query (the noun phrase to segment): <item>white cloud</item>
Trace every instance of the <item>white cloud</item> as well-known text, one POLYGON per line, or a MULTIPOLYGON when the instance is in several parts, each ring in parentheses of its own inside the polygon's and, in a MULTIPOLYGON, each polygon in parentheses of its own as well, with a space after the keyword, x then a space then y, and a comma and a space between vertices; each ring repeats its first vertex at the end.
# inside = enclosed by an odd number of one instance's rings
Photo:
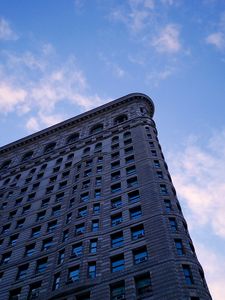
POLYGON ((38 131, 40 129, 39 124, 37 118, 34 117, 30 117, 26 123, 26 129, 27 127, 28 131, 33 132, 38 131))
POLYGON ((203 267, 209 288, 213 299, 216 300, 224 300, 224 296, 225 276, 225 256, 218 253, 216 253, 214 249, 212 250, 204 245, 202 244, 196 244, 197 251, 198 257, 203 266, 203 267))
POLYGON ((27 94, 26 90, 25 90, 21 87, 16 86, 16 84, 4 81, 3 81, 1 82, 0 83, 0 113, 6 114, 15 110, 16 109, 20 108, 20 105, 24 103, 26 99, 27 94))
POLYGON ((216 133, 209 139, 208 144, 203 147, 198 142, 198 140, 189 140, 187 143, 185 148, 181 150, 181 152, 171 155, 170 159, 172 163, 172 176, 179 195, 185 202, 190 210, 193 226, 210 226, 215 234, 225 239, 225 203, 223 195, 225 194, 225 170, 224 166, 225 156, 225 130, 216 133), (172 159, 176 156, 176 160, 172 159))
POLYGON ((13 31, 10 26, 10 25, 4 18, 0 18, 0 40, 16 40, 18 39, 18 35, 14 32, 13 31))
POLYGON ((176 53, 180 51, 182 47, 179 39, 180 31, 178 26, 174 24, 168 24, 162 29, 159 35, 152 40, 151 44, 154 48, 155 46, 156 51, 162 53, 167 53, 171 54, 176 53))
POLYGON ((213 33, 207 36, 206 41, 206 43, 210 44, 214 46, 220 50, 224 49, 225 47, 225 38, 223 33, 221 32, 216 32, 214 33, 213 33))

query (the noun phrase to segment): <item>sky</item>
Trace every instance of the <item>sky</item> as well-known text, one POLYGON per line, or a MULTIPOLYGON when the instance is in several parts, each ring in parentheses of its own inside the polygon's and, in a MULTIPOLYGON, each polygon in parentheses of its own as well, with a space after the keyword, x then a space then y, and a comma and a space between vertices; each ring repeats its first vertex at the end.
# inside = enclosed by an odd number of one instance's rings
POLYGON ((155 119, 159 133, 159 139, 191 233, 199 260, 203 266, 209 287, 214 300, 224 300, 225 270, 225 98, 225 0, 69 0, 65 1, 45 0, 32 1, 26 0, 0 0, 0 146, 1 146, 88 110, 132 92, 141 92, 150 96, 155 104, 155 119))

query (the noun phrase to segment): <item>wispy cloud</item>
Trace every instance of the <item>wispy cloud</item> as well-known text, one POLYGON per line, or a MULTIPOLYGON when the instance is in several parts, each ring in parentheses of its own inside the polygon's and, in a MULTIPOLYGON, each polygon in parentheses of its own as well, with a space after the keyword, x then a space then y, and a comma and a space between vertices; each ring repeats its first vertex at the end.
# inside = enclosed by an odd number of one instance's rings
POLYGON ((0 40, 16 40, 18 39, 18 35, 12 30, 8 21, 1 17, 0 18, 0 40))
POLYGON ((180 31, 178 26, 174 24, 168 24, 162 29, 159 35, 152 40, 152 46, 155 47, 156 51, 160 52, 161 53, 170 53, 168 54, 178 53, 181 49, 180 35, 180 31))
POLYGON ((209 140, 207 144, 202 147, 197 139, 190 139, 183 150, 179 153, 170 157, 172 164, 172 171, 174 182, 180 196, 186 203, 191 213, 193 224, 200 226, 210 226, 215 234, 225 239, 225 203, 222 195, 225 193, 225 181, 224 183, 225 173, 224 165, 225 157, 225 130, 215 133, 209 140), (174 161, 173 157, 177 159, 174 161))
POLYGON ((218 253, 218 251, 212 250, 208 247, 207 249, 204 244, 196 244, 197 251, 198 257, 204 268, 204 270, 206 275, 207 283, 208 281, 210 291, 214 300, 224 300, 224 296, 225 276, 225 256, 222 254, 218 253))
POLYGON ((225 50, 225 12, 222 12, 220 15, 218 22, 216 24, 216 30, 208 35, 205 39, 205 43, 210 44, 215 47, 219 50, 225 50))
POLYGON ((210 44, 214 46, 220 50, 221 50, 225 48, 225 37, 223 33, 221 32, 216 32, 211 34, 206 37, 206 43, 210 44))
POLYGON ((61 103, 73 105, 83 110, 87 110, 97 106, 108 100, 102 99, 97 95, 89 94, 89 87, 85 76, 81 69, 77 66, 76 59, 72 56, 68 57, 61 62, 59 58, 55 60, 56 53, 52 45, 42 45, 38 53, 27 52, 19 54, 3 51, 2 54, 5 59, 5 64, 0 65, 0 114, 7 114, 14 112, 18 115, 22 115, 26 116, 29 112, 25 126, 30 131, 35 131, 54 124, 68 117, 67 113, 62 114, 56 113, 57 105, 61 103))
POLYGON ((110 59, 103 54, 104 53, 99 53, 99 58, 104 62, 108 69, 110 69, 115 77, 120 78, 124 77, 126 72, 125 71, 118 63, 114 62, 114 59, 112 58, 110 59))

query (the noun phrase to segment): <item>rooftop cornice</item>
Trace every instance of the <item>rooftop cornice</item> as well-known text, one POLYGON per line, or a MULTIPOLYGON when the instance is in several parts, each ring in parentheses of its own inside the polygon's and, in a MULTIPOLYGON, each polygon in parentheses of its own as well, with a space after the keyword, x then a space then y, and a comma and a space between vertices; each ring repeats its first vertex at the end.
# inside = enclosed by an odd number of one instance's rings
POLYGON ((77 124, 91 118, 96 116, 101 113, 107 111, 131 101, 144 100, 149 107, 152 118, 154 114, 154 104, 151 98, 145 94, 139 93, 132 93, 125 96, 119 98, 115 100, 109 102, 98 107, 88 111, 66 120, 47 128, 30 135, 8 144, 0 147, 0 153, 4 153, 19 147, 30 143, 48 135, 64 129, 70 127, 75 124, 77 124))

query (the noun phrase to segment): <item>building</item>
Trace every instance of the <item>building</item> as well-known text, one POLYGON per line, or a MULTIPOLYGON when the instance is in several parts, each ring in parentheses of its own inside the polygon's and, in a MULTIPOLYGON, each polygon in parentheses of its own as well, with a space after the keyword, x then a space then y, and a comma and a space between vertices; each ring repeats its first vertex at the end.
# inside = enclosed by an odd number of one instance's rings
POLYGON ((135 93, 128 95, 0 148, 0 215, 0 296, 1 300, 15 299, 108 300, 134 299, 169 300, 206 300, 211 299, 204 276, 203 270, 197 259, 184 217, 157 137, 157 130, 153 121, 154 105, 151 99, 143 94, 135 93))

